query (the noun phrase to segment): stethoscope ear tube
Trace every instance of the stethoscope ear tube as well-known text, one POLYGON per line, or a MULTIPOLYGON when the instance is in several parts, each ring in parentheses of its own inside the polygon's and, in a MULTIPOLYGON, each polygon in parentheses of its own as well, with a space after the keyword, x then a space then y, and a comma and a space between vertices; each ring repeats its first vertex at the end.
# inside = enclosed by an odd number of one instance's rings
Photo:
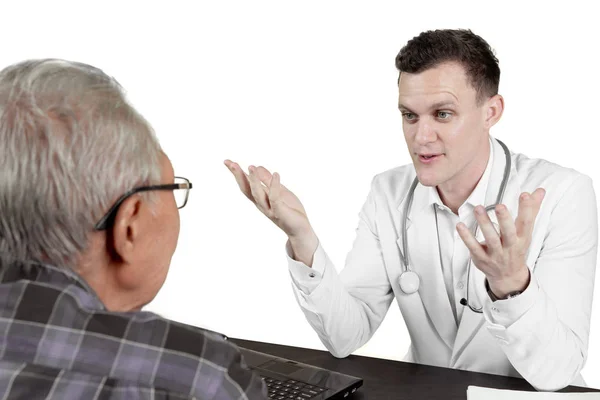
POLYGON ((413 181, 408 191, 407 200, 404 211, 404 217, 402 221, 402 230, 403 234, 402 243, 403 248, 402 251, 402 259, 404 267, 405 272, 410 271, 409 262, 408 252, 407 237, 407 231, 406 227, 408 215, 413 200, 415 188, 419 182, 417 175, 413 181))

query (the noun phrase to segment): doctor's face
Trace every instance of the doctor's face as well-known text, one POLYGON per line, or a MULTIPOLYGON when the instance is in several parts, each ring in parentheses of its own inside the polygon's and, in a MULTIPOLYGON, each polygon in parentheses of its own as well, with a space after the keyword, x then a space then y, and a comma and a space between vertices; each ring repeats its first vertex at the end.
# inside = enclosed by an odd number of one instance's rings
POLYGON ((461 64, 454 62, 447 62, 416 74, 401 72, 399 83, 399 108, 402 114, 404 136, 420 182, 426 186, 447 185, 451 187, 459 185, 462 180, 472 175, 471 170, 481 164, 483 156, 487 161, 486 150, 489 126, 489 99, 478 105, 475 90, 468 81, 465 71, 461 64))

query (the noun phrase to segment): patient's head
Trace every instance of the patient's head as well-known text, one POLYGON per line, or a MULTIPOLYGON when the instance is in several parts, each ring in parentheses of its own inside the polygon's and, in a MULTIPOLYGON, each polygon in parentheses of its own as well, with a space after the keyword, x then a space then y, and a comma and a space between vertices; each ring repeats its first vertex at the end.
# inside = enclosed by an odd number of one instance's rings
POLYGON ((142 186, 174 183, 172 164, 162 151, 150 125, 127 101, 119 84, 100 70, 88 65, 60 60, 32 60, 10 66, 0 72, 0 259, 4 265, 18 261, 42 263, 76 271, 93 288, 109 310, 121 311, 137 309, 151 301, 164 282, 179 234, 179 216, 173 190, 146 191, 129 196, 122 202, 100 230, 96 229, 98 223, 119 198, 130 189, 142 186))

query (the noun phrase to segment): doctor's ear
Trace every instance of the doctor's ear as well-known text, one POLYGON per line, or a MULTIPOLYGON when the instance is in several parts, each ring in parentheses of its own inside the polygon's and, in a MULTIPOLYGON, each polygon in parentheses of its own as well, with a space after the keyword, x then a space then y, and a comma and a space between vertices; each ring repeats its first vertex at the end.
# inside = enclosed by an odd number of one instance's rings
POLYGON ((487 99, 484 105, 485 117, 485 126, 488 130, 499 121, 503 113, 504 107, 504 101, 502 96, 497 94, 487 99))

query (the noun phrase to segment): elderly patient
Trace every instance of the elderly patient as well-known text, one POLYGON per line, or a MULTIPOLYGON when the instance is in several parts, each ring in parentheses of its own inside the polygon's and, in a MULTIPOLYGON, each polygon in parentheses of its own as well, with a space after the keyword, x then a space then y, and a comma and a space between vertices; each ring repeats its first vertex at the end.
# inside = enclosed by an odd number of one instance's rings
POLYGON ((164 283, 177 242, 180 224, 178 209, 185 205, 192 185, 184 178, 175 177, 171 163, 163 152, 148 122, 128 104, 118 83, 98 69, 87 65, 59 60, 35 60, 12 65, 0 73, 0 398, 119 399, 145 398, 160 399, 254 399, 266 397, 262 380, 246 367, 237 348, 217 334, 171 321, 140 309, 152 300, 164 283))

